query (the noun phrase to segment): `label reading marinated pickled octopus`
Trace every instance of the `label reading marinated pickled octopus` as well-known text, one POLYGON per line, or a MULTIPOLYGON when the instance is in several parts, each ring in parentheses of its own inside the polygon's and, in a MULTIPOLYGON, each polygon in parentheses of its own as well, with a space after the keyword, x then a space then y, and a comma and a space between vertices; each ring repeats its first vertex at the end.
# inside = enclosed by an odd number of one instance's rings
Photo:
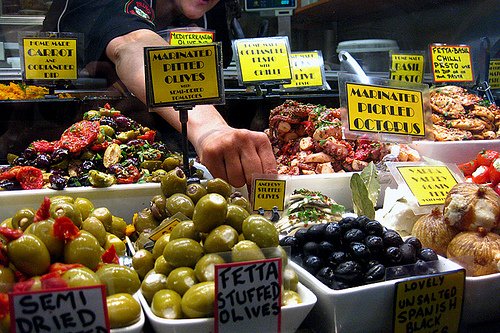
POLYGON ((470 46, 464 45, 451 45, 431 44, 430 49, 431 63, 435 82, 472 82, 474 79, 472 68, 471 50, 470 46))
POLYGON ((107 312, 105 287, 102 285, 94 286, 46 291, 17 292, 10 294, 11 332, 24 333, 44 333, 56 332, 75 333, 79 332, 100 333, 109 332, 109 322, 107 312))
POLYGON ((26 80, 70 80, 77 79, 77 73, 78 69, 77 62, 77 39, 47 38, 23 38, 24 76, 26 80))
POLYGON ((215 265, 215 294, 214 329, 215 333, 249 332, 249 327, 254 332, 280 332, 281 318, 281 258, 272 258, 270 259, 222 264, 215 265))
POLYGON ((390 79, 408 82, 421 83, 423 82, 424 68, 424 56, 417 54, 400 54, 392 53, 391 56, 390 79))
POLYGON ((396 283, 393 330, 394 333, 445 333, 458 332, 462 308, 464 290, 465 274, 465 269, 445 274, 435 275, 414 279, 404 281, 396 283))

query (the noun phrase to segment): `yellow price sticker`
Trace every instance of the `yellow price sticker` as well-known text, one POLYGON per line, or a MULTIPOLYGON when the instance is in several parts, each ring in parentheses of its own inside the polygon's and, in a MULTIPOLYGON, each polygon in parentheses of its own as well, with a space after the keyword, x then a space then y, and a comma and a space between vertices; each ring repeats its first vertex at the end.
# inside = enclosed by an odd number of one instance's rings
POLYGON ((465 279, 465 271, 464 269, 449 273, 408 280, 396 283, 396 291, 394 309, 393 333, 398 333, 417 332, 421 333, 446 332, 458 332, 462 310, 465 279))
POLYGON ((475 79, 473 77, 472 66, 471 51, 470 46, 438 45, 431 45, 430 48, 431 61, 433 72, 435 82, 471 82, 475 79))
POLYGON ((157 230, 149 236, 149 239, 156 242, 159 238, 165 234, 167 234, 171 233, 175 226, 176 226, 181 222, 178 218, 173 218, 173 219, 169 221, 161 228, 157 230))
POLYGON ((70 80, 77 79, 78 66, 77 65, 77 39, 55 38, 36 38, 23 38, 24 74, 26 80, 70 80))
POLYGON ((295 52, 290 54, 290 59, 292 71, 292 79, 290 84, 284 84, 283 87, 287 89, 290 88, 317 87, 323 86, 323 77, 322 64, 323 66, 322 58, 316 50, 311 52, 295 52))
POLYGON ((390 79, 408 82, 421 83, 423 82, 424 68, 424 56, 416 54, 391 54, 391 60, 390 79))
POLYGON ((282 180, 268 180, 258 179, 255 181, 255 185, 253 193, 254 199, 254 210, 258 210, 259 208, 263 208, 265 210, 272 210, 275 206, 280 211, 284 210, 285 193, 286 181, 282 180))
POLYGON ((402 89, 352 83, 346 83, 347 93, 348 117, 349 131, 357 131, 379 133, 385 133, 399 135, 409 135, 419 137, 425 137, 425 123, 424 110, 422 98, 422 92, 413 90, 402 89))
POLYGON ((491 61, 490 59, 489 70, 489 84, 491 89, 500 89, 500 59, 492 59, 491 61))
POLYGON ((214 42, 214 33, 209 31, 171 31, 170 34, 169 45, 184 45, 205 44, 214 42))
POLYGON ((414 196, 420 206, 438 205, 443 204, 448 193, 455 184, 457 184, 457 181, 450 170, 447 166, 396 166, 396 168, 414 196))

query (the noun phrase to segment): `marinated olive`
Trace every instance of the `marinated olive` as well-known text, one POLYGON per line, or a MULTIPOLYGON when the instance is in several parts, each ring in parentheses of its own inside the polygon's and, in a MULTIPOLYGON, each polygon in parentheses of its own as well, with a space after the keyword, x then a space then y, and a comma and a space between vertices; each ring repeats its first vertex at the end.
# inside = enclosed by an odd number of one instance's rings
POLYGON ((233 246, 238 242, 238 233, 235 229, 228 225, 220 225, 212 230, 208 235, 204 241, 203 244, 206 253, 223 252, 230 251, 233 246))
POLYGON ((194 204, 196 204, 199 200, 202 197, 208 193, 205 187, 202 185, 198 183, 191 183, 187 185, 186 191, 186 195, 190 197, 194 204))
POLYGON ((50 198, 51 204, 53 204, 59 202, 64 202, 72 204, 74 203, 74 199, 72 196, 64 195, 58 195, 50 198))
POLYGON ((7 293, 12 290, 12 288, 14 285, 15 281, 15 277, 14 272, 11 268, 0 265, 0 293, 7 293))
POLYGON ((166 158, 163 160, 161 168, 168 172, 182 166, 182 159, 178 157, 174 156, 170 156, 166 158))
POLYGON ((314 241, 318 242, 324 239, 326 227, 327 227, 327 224, 323 223, 319 223, 317 224, 312 224, 307 230, 307 238, 314 241))
POLYGON ((179 294, 172 290, 164 289, 166 290, 161 290, 156 293, 155 294, 151 303, 151 311, 157 316, 161 318, 170 319, 177 319, 182 318, 181 297, 179 294))
POLYGON ((232 193, 228 200, 229 203, 237 205, 243 208, 249 213, 253 212, 249 201, 248 200, 248 199, 241 195, 241 193, 235 191, 235 192, 232 193))
POLYGON ((215 265, 225 263, 225 261, 220 255, 213 253, 208 253, 198 260, 196 264, 194 269, 196 277, 200 282, 209 281, 214 281, 215 277, 215 265))
POLYGON ((11 223, 12 227, 15 229, 20 229, 24 231, 25 230, 32 224, 35 216, 35 211, 31 209, 27 208, 24 208, 17 211, 12 218, 11 223))
POLYGON ((113 217, 109 209, 105 207, 98 207, 93 210, 89 215, 89 217, 94 217, 100 220, 104 226, 105 230, 109 233, 112 227, 113 217))
POLYGON ((163 254, 167 262, 168 262, 175 267, 194 267, 197 261, 203 256, 204 252, 203 248, 200 243, 191 239, 185 238, 180 238, 173 240, 169 241, 165 246, 163 254))
POLYGON ((281 302, 281 306, 285 306, 296 305, 302 303, 302 300, 300 296, 296 291, 288 290, 284 290, 282 293, 281 298, 282 296, 281 302))
POLYGON ((387 262, 392 265, 395 265, 401 263, 402 259, 402 254, 398 247, 391 246, 385 249, 384 257, 387 262))
POLYGON ((75 198, 74 203, 75 208, 79 210, 82 216, 82 220, 83 220, 87 219, 89 215, 94 209, 95 208, 93 203, 88 199, 86 198, 79 197, 75 198))
POLYGON ((214 305, 215 297, 215 287, 214 282, 200 282, 190 288, 183 296, 181 302, 182 311, 186 317, 191 318, 198 318, 209 317, 213 316, 214 305))
POLYGON ((229 198, 232 192, 232 188, 230 184, 226 181, 220 178, 215 178, 207 180, 206 184, 206 188, 208 193, 217 193, 221 195, 225 198, 229 198))
POLYGON ((272 222, 271 222, 266 218, 260 215, 256 214, 252 214, 244 220, 242 225, 243 233, 245 239, 250 240, 256 243, 259 247, 263 248, 270 247, 276 247, 279 243, 279 238, 278 231, 272 222))
POLYGON ((155 259, 163 255, 164 249, 170 238, 170 234, 164 234, 157 239, 154 245, 152 252, 155 259))
POLYGON ((365 282, 368 283, 374 282, 382 280, 385 276, 385 266, 381 264, 377 264, 368 269, 368 270, 365 275, 365 282))
POLYGON ((159 195, 155 195, 151 200, 150 205, 150 209, 153 216, 156 220, 162 220, 169 216, 168 215, 165 209, 166 202, 166 198, 164 195, 160 194, 159 195))
POLYGON ((58 258, 62 256, 64 248, 64 241, 54 236, 53 229, 54 224, 54 220, 50 219, 40 221, 32 224, 24 233, 36 235, 40 240, 44 243, 48 250, 52 258, 58 258))
POLYGON ((266 259, 262 251, 256 243, 252 241, 248 240, 240 240, 231 250, 231 256, 233 262, 240 262, 266 259))
POLYGON ((92 234, 97 240, 103 248, 106 242, 106 231, 104 226, 101 221, 97 218, 93 216, 90 216, 82 222, 81 227, 82 230, 85 230, 92 234))
POLYGON ((186 217, 191 218, 193 217, 194 208, 195 206, 193 202, 190 197, 183 193, 175 193, 168 197, 166 200, 165 208, 171 217, 172 216, 179 212, 185 215, 186 217))
POLYGON ((105 251, 100 245, 96 238, 90 233, 86 231, 81 230, 78 236, 67 243, 64 248, 64 263, 80 263, 89 268, 95 270, 100 262, 101 255, 105 251))
POLYGON ((75 288, 79 287, 100 285, 101 281, 100 280, 95 272, 86 267, 75 267, 77 268, 72 268, 68 270, 61 275, 61 278, 67 282, 68 287, 75 288))
POLYGON ((297 274, 295 270, 289 267, 285 267, 283 271, 283 287, 286 291, 287 290, 297 291, 299 280, 298 274, 297 274))
POLYGON ((139 303, 132 295, 125 293, 118 293, 120 294, 111 295, 106 298, 108 316, 109 318, 110 328, 119 328, 129 326, 139 321, 142 313, 141 307, 139 303))
POLYGON ((150 172, 152 172, 161 168, 162 166, 162 161, 152 160, 148 160, 141 162, 140 167, 149 171, 150 172))
POLYGON ((154 294, 160 290, 167 288, 167 277, 163 274, 153 272, 146 275, 141 283, 140 288, 141 293, 150 305, 154 295, 154 294))
POLYGON ((176 168, 168 172, 165 176, 161 177, 161 189, 164 196, 168 198, 170 196, 175 193, 185 193, 187 186, 187 178, 184 172, 181 168, 177 167, 176 168))
POLYGON ((109 232, 121 239, 125 239, 125 233, 127 225, 126 221, 122 218, 117 216, 112 215, 112 223, 111 228, 109 232))
POLYGON ((97 270, 96 273, 100 280, 106 287, 106 291, 107 295, 111 295, 119 293, 124 293, 133 294, 139 289, 141 284, 138 274, 131 268, 127 266, 116 264, 101 264, 97 270))
POLYGON ((427 261, 431 261, 438 260, 438 257, 435 251, 430 248, 422 248, 418 254, 418 258, 423 260, 427 262, 427 261))
POLYGON ((180 238, 188 238, 192 239, 196 241, 200 241, 201 237, 200 238, 200 233, 196 230, 193 221, 189 220, 185 220, 187 221, 182 221, 175 226, 172 230, 170 234, 170 240, 172 240, 180 238))
POLYGON ((242 225, 244 220, 250 215, 246 209, 241 206, 234 204, 228 204, 227 214, 224 223, 234 228, 238 233, 242 233, 242 225))
POLYGON ((145 208, 133 215, 133 223, 137 232, 141 233, 146 230, 152 230, 157 227, 159 223, 154 217, 150 208, 145 208))
POLYGON ((316 273, 315 277, 324 284, 328 286, 330 286, 335 279, 334 269, 332 267, 328 266, 324 266, 316 273))
POLYGON ((215 193, 209 193, 200 199, 195 206, 193 214, 193 221, 197 230, 203 232, 207 233, 216 227, 222 224, 226 218, 228 206, 227 202, 225 198, 219 194, 215 193))
POLYGON ((61 201, 56 201, 51 203, 50 208, 50 214, 53 219, 55 219, 59 217, 64 216, 68 217, 76 226, 80 227, 82 220, 82 216, 79 210, 71 203, 65 201, 59 200, 61 201))
POLYGON ((8 258, 16 268, 18 270, 28 276, 34 276, 46 273, 50 265, 50 254, 47 248, 39 238, 30 234, 24 234, 20 237, 7 243, 7 250, 8 258))
POLYGON ((168 276, 170 273, 175 267, 173 266, 169 263, 166 260, 163 256, 164 255, 160 255, 155 261, 154 266, 154 271, 158 273, 165 274, 163 275, 168 276))
POLYGON ((168 289, 176 291, 181 297, 188 289, 194 285, 199 282, 196 277, 195 271, 189 267, 178 267, 171 271, 167 278, 166 287, 168 289))
POLYGON ((135 252, 132 257, 132 266, 137 273, 142 280, 144 277, 150 270, 154 268, 155 261, 151 252, 144 249, 140 249, 135 252))
POLYGON ((100 188, 107 187, 108 187, 116 183, 116 178, 114 175, 101 172, 97 170, 90 170, 88 174, 88 180, 92 186, 100 188))
POLYGON ((107 232, 106 237, 106 241, 104 247, 104 249, 108 250, 111 246, 115 246, 114 247, 118 256, 122 256, 125 255, 126 251, 126 247, 124 242, 119 238, 113 234, 107 232))

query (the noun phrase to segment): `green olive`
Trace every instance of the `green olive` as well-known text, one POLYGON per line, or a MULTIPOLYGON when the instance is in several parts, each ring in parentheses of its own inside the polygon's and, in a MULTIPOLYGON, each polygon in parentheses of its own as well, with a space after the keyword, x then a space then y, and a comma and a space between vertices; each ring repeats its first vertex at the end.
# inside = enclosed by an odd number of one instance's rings
POLYGON ((100 280, 95 272, 86 267, 75 267, 77 268, 72 268, 68 270, 61 275, 61 278, 67 282, 68 287, 75 288, 79 287, 100 285, 101 281, 100 280))
POLYGON ((81 227, 82 216, 79 210, 75 208, 74 204, 64 201, 60 200, 61 201, 52 202, 50 206, 50 214, 53 219, 64 216, 68 217, 77 227, 81 227))
POLYGON ((220 178, 215 178, 207 180, 206 184, 206 188, 208 193, 217 193, 221 195, 225 198, 229 198, 232 192, 232 188, 230 184, 226 181, 220 178))
POLYGON ((104 227, 107 232, 111 232, 110 231, 112 227, 112 222, 113 216, 109 209, 106 207, 98 207, 93 210, 89 215, 89 217, 94 217, 100 220, 102 223, 104 227))
POLYGON ((172 240, 180 238, 188 238, 192 239, 196 241, 200 241, 201 237, 200 234, 195 228, 193 221, 189 220, 185 220, 187 221, 182 221, 175 226, 172 230, 170 234, 170 240, 172 240))
POLYGON ((186 291, 198 282, 196 275, 193 269, 189 267, 179 267, 171 271, 167 278, 166 288, 172 290, 173 290, 182 296, 186 291))
POLYGON ((111 228, 109 232, 121 239, 125 239, 125 233, 127 225, 126 221, 122 218, 117 216, 112 215, 112 223, 111 228))
POLYGON ((155 243, 152 251, 154 259, 155 258, 156 259, 161 256, 163 255, 164 249, 170 238, 170 234, 164 234, 158 238, 155 243))
POLYGON ((166 275, 164 276, 168 276, 168 275, 175 267, 168 263, 163 256, 162 254, 161 256, 156 259, 154 265, 154 271, 166 275))
POLYGON ((12 218, 11 223, 12 227, 15 229, 20 229, 24 231, 25 230, 33 223, 35 215, 35 211, 31 209, 27 208, 24 208, 17 211, 12 218))
POLYGON ((233 192, 233 193, 228 200, 229 203, 237 205, 243 208, 249 213, 250 213, 251 215, 252 211, 251 205, 247 198, 243 197, 240 192, 233 192))
POLYGON ((50 259, 50 254, 47 248, 39 238, 30 234, 24 234, 20 237, 7 243, 7 254, 9 259, 16 268, 18 270, 28 276, 32 276, 41 275, 47 272, 51 262, 50 259))
POLYGON ((178 167, 168 172, 165 176, 161 177, 161 188, 163 195, 167 198, 175 193, 185 193, 187 185, 187 179, 186 175, 182 169, 178 167))
POLYGON ((82 230, 85 230, 91 233, 96 238, 100 245, 104 247, 104 246, 106 242, 106 231, 104 226, 100 220, 94 216, 90 216, 82 222, 81 227, 82 230))
POLYGON ((154 272, 153 273, 147 274, 141 283, 140 288, 141 293, 150 305, 154 295, 154 294, 160 290, 167 288, 167 277, 166 275, 154 272))
POLYGON ((183 166, 182 165, 182 158, 174 156, 168 156, 170 157, 165 158, 163 162, 162 163, 162 169, 163 169, 168 172, 175 169, 175 168, 183 166))
POLYGON ((167 243, 164 249, 163 254, 167 262, 168 262, 175 267, 180 267, 184 266, 189 267, 194 267, 197 261, 203 256, 204 252, 203 248, 200 243, 194 240, 186 238, 180 238, 178 239, 172 240, 167 243))
POLYGON ((288 290, 283 290, 281 296, 281 305, 284 306, 296 305, 302 303, 302 300, 300 296, 296 291, 288 290))
POLYGON ((139 303, 132 295, 124 293, 118 293, 120 294, 111 295, 106 298, 108 316, 109 318, 110 328, 119 328, 129 326, 139 321, 141 316, 142 311, 141 307, 139 303))
POLYGON ((279 242, 279 235, 278 231, 272 222, 263 216, 258 214, 252 214, 243 221, 242 228, 245 239, 253 241, 261 248, 272 247, 278 246, 279 242))
POLYGON ((172 290, 165 289, 159 291, 155 293, 151 303, 151 311, 157 316, 161 318, 170 319, 177 319, 182 318, 181 300, 181 296, 176 292, 172 290))
POLYGON ((88 199, 87 198, 77 197, 74 201, 74 205, 80 212, 82 216, 82 220, 83 220, 87 219, 89 215, 94 209, 95 208, 93 203, 88 199))
POLYGON ((7 267, 0 265, 0 293, 7 293, 12 290, 13 287, 15 282, 15 278, 14 271, 9 267, 7 267))
POLYGON ((107 125, 100 125, 99 129, 101 133, 102 133, 106 136, 111 137, 115 134, 115 131, 111 126, 107 125))
POLYGON ((88 179, 90 183, 91 184, 95 187, 101 188, 108 187, 116 183, 116 178, 114 175, 105 173, 97 170, 90 170, 88 174, 88 179))
POLYGON ((116 138, 122 142, 127 142, 136 138, 140 134, 138 130, 131 130, 127 131, 121 132, 116 135, 116 138))
POLYGON ((277 247, 266 248, 265 253, 266 257, 269 258, 281 258, 282 260, 282 267, 286 267, 288 263, 288 255, 285 250, 282 246, 278 245, 277 247))
POLYGON ((107 232, 106 237, 106 241, 104 247, 104 249, 108 250, 113 245, 115 249, 118 256, 122 256, 126 254, 126 247, 124 242, 119 238, 113 234, 107 232))
POLYGON ((162 220, 169 216, 168 215, 165 209, 166 203, 166 198, 164 195, 160 194, 159 195, 155 195, 151 200, 150 205, 150 209, 153 216, 156 220, 162 220))
POLYGON ((192 218, 194 209, 194 204, 190 197, 185 194, 181 193, 175 193, 166 199, 166 205, 165 207, 170 216, 172 216, 179 212, 189 218, 192 218))
POLYGON ((283 271, 283 284, 282 284, 284 289, 287 290, 297 291, 299 280, 298 274, 297 274, 295 270, 287 266, 283 271))
POLYGON ((182 310, 185 316, 189 318, 198 318, 209 317, 213 316, 215 297, 215 286, 214 282, 209 281, 205 282, 201 282, 191 287, 183 296, 181 302, 182 310))
POLYGON ((161 183, 161 177, 166 175, 167 171, 166 171, 162 169, 157 169, 159 170, 154 170, 150 175, 145 178, 147 182, 161 183))
POLYGON ((199 282, 210 281, 214 281, 215 277, 215 264, 222 264, 226 262, 220 255, 213 253, 208 253, 198 260, 194 270, 197 278, 199 282))
POLYGON ((246 209, 241 206, 234 204, 228 204, 228 209, 225 221, 224 223, 233 227, 239 233, 243 232, 242 231, 242 225, 244 220, 250 215, 246 209))
POLYGON ((252 241, 248 240, 242 240, 237 243, 231 250, 232 262, 240 262, 266 259, 262 251, 257 244, 252 241))
POLYGON ((206 253, 225 252, 230 251, 234 245, 238 242, 238 233, 235 229, 228 225, 220 225, 212 230, 208 235, 205 240, 203 244, 206 253))
POLYGON ((64 202, 72 204, 74 203, 74 198, 70 196, 66 195, 57 195, 59 196, 54 196, 50 198, 51 204, 53 204, 57 202, 64 202))
POLYGON ((54 234, 53 229, 54 223, 55 223, 53 219, 47 219, 31 224, 25 232, 25 233, 34 235, 40 239, 44 243, 53 259, 57 259, 62 256, 64 248, 64 241, 58 238, 54 234))
POLYGON ((227 208, 228 204, 225 198, 219 194, 215 193, 209 193, 200 199, 195 206, 193 214, 193 221, 197 230, 201 232, 207 233, 219 225, 223 224, 227 214, 227 208))
POLYGON ((4 227, 13 228, 12 225, 12 218, 10 218, 12 217, 8 218, 4 220, 0 223, 0 227, 4 227))
POLYGON ((132 257, 132 266, 138 274, 141 280, 152 268, 153 270, 155 262, 153 255, 150 251, 144 249, 140 249, 135 252, 132 257))
POLYGON ((5 333, 10 332, 10 325, 11 327, 10 320, 10 315, 8 312, 1 318, 0 319, 0 332, 5 333))
POLYGON ((146 230, 152 230, 156 228, 159 224, 159 223, 154 217, 150 208, 145 208, 140 211, 134 214, 133 219, 133 223, 137 232, 140 233, 144 232, 146 230))
POLYGON ((111 295, 119 293, 124 293, 133 294, 139 290, 141 283, 138 275, 136 271, 131 268, 127 266, 116 264, 103 264, 99 266, 96 272, 97 275, 101 281, 106 287, 107 295, 111 295))
POLYGON ((90 233, 84 230, 81 230, 79 235, 75 238, 71 240, 67 243, 64 248, 64 263, 80 263, 89 268, 95 270, 100 262, 101 256, 103 254, 104 250, 100 245, 96 238, 90 233))
POLYGON ((186 190, 186 194, 190 197, 194 204, 196 204, 199 200, 202 197, 208 193, 206 187, 205 187, 199 183, 190 183, 189 185, 188 183, 186 190))
POLYGON ((140 167, 140 168, 148 170, 150 172, 152 172, 161 168, 162 166, 162 161, 154 160, 148 160, 141 162, 140 167))

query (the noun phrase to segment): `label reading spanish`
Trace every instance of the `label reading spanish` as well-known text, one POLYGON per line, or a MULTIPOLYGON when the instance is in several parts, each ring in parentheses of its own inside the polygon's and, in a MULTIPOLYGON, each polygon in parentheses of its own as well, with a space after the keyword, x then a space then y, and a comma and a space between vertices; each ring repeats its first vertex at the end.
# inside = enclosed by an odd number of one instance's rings
POLYGON ((458 332, 462 308, 465 276, 465 270, 460 270, 451 273, 409 280, 396 283, 396 291, 394 309, 394 333, 443 333, 458 332))
POLYGON ((207 31, 198 31, 194 32, 184 31, 171 31, 170 34, 169 45, 184 45, 205 44, 214 42, 214 33, 207 31))
POLYGON ((432 68, 435 82, 471 82, 474 80, 472 68, 471 50, 470 46, 462 45, 430 45, 430 51, 432 68))
POLYGON ((25 79, 30 80, 70 80, 77 79, 77 39, 47 38, 23 38, 24 71, 25 79))
POLYGON ((500 59, 492 59, 491 61, 490 59, 489 70, 489 84, 491 89, 500 89, 500 59))
POLYGON ((457 184, 457 181, 447 166, 396 166, 396 168, 414 196, 420 206, 438 205, 443 204, 448 193, 455 184, 457 184))
POLYGON ((285 193, 286 181, 282 180, 269 180, 257 179, 255 182, 254 193, 253 191, 254 201, 254 210, 258 210, 259 208, 263 208, 265 210, 272 210, 275 206, 281 212, 284 208, 285 193))
POLYGON ((256 261, 228 263, 215 265, 215 292, 216 296, 215 307, 214 329, 215 333, 234 332, 248 332, 250 327, 253 332, 280 332, 281 318, 281 257, 256 261))
POLYGON ((420 91, 383 87, 352 83, 346 83, 347 93, 348 117, 349 131, 356 131, 393 134, 398 135, 409 135, 419 137, 425 137, 425 131, 424 110, 422 98, 422 94, 420 91))
POLYGON ((416 54, 391 54, 391 60, 390 79, 408 82, 418 83, 422 83, 423 79, 424 71, 424 56, 416 54))
POLYGON ((109 332, 109 321, 107 315, 107 311, 105 289, 103 285, 95 286, 46 291, 26 292, 13 293, 9 295, 11 316, 11 332, 24 333, 64 332, 69 333, 85 332, 92 333, 102 333, 109 332))
POLYGON ((285 84, 282 86, 286 89, 292 88, 315 87, 321 87, 323 84, 323 73, 322 69, 323 63, 322 58, 316 50, 312 52, 297 52, 291 53, 290 58, 292 73, 292 79, 290 84, 285 84))
POLYGON ((288 47, 288 38, 267 38, 245 39, 235 40, 234 43, 237 53, 241 74, 241 81, 244 83, 281 81, 285 80, 289 82, 292 78, 288 47))

